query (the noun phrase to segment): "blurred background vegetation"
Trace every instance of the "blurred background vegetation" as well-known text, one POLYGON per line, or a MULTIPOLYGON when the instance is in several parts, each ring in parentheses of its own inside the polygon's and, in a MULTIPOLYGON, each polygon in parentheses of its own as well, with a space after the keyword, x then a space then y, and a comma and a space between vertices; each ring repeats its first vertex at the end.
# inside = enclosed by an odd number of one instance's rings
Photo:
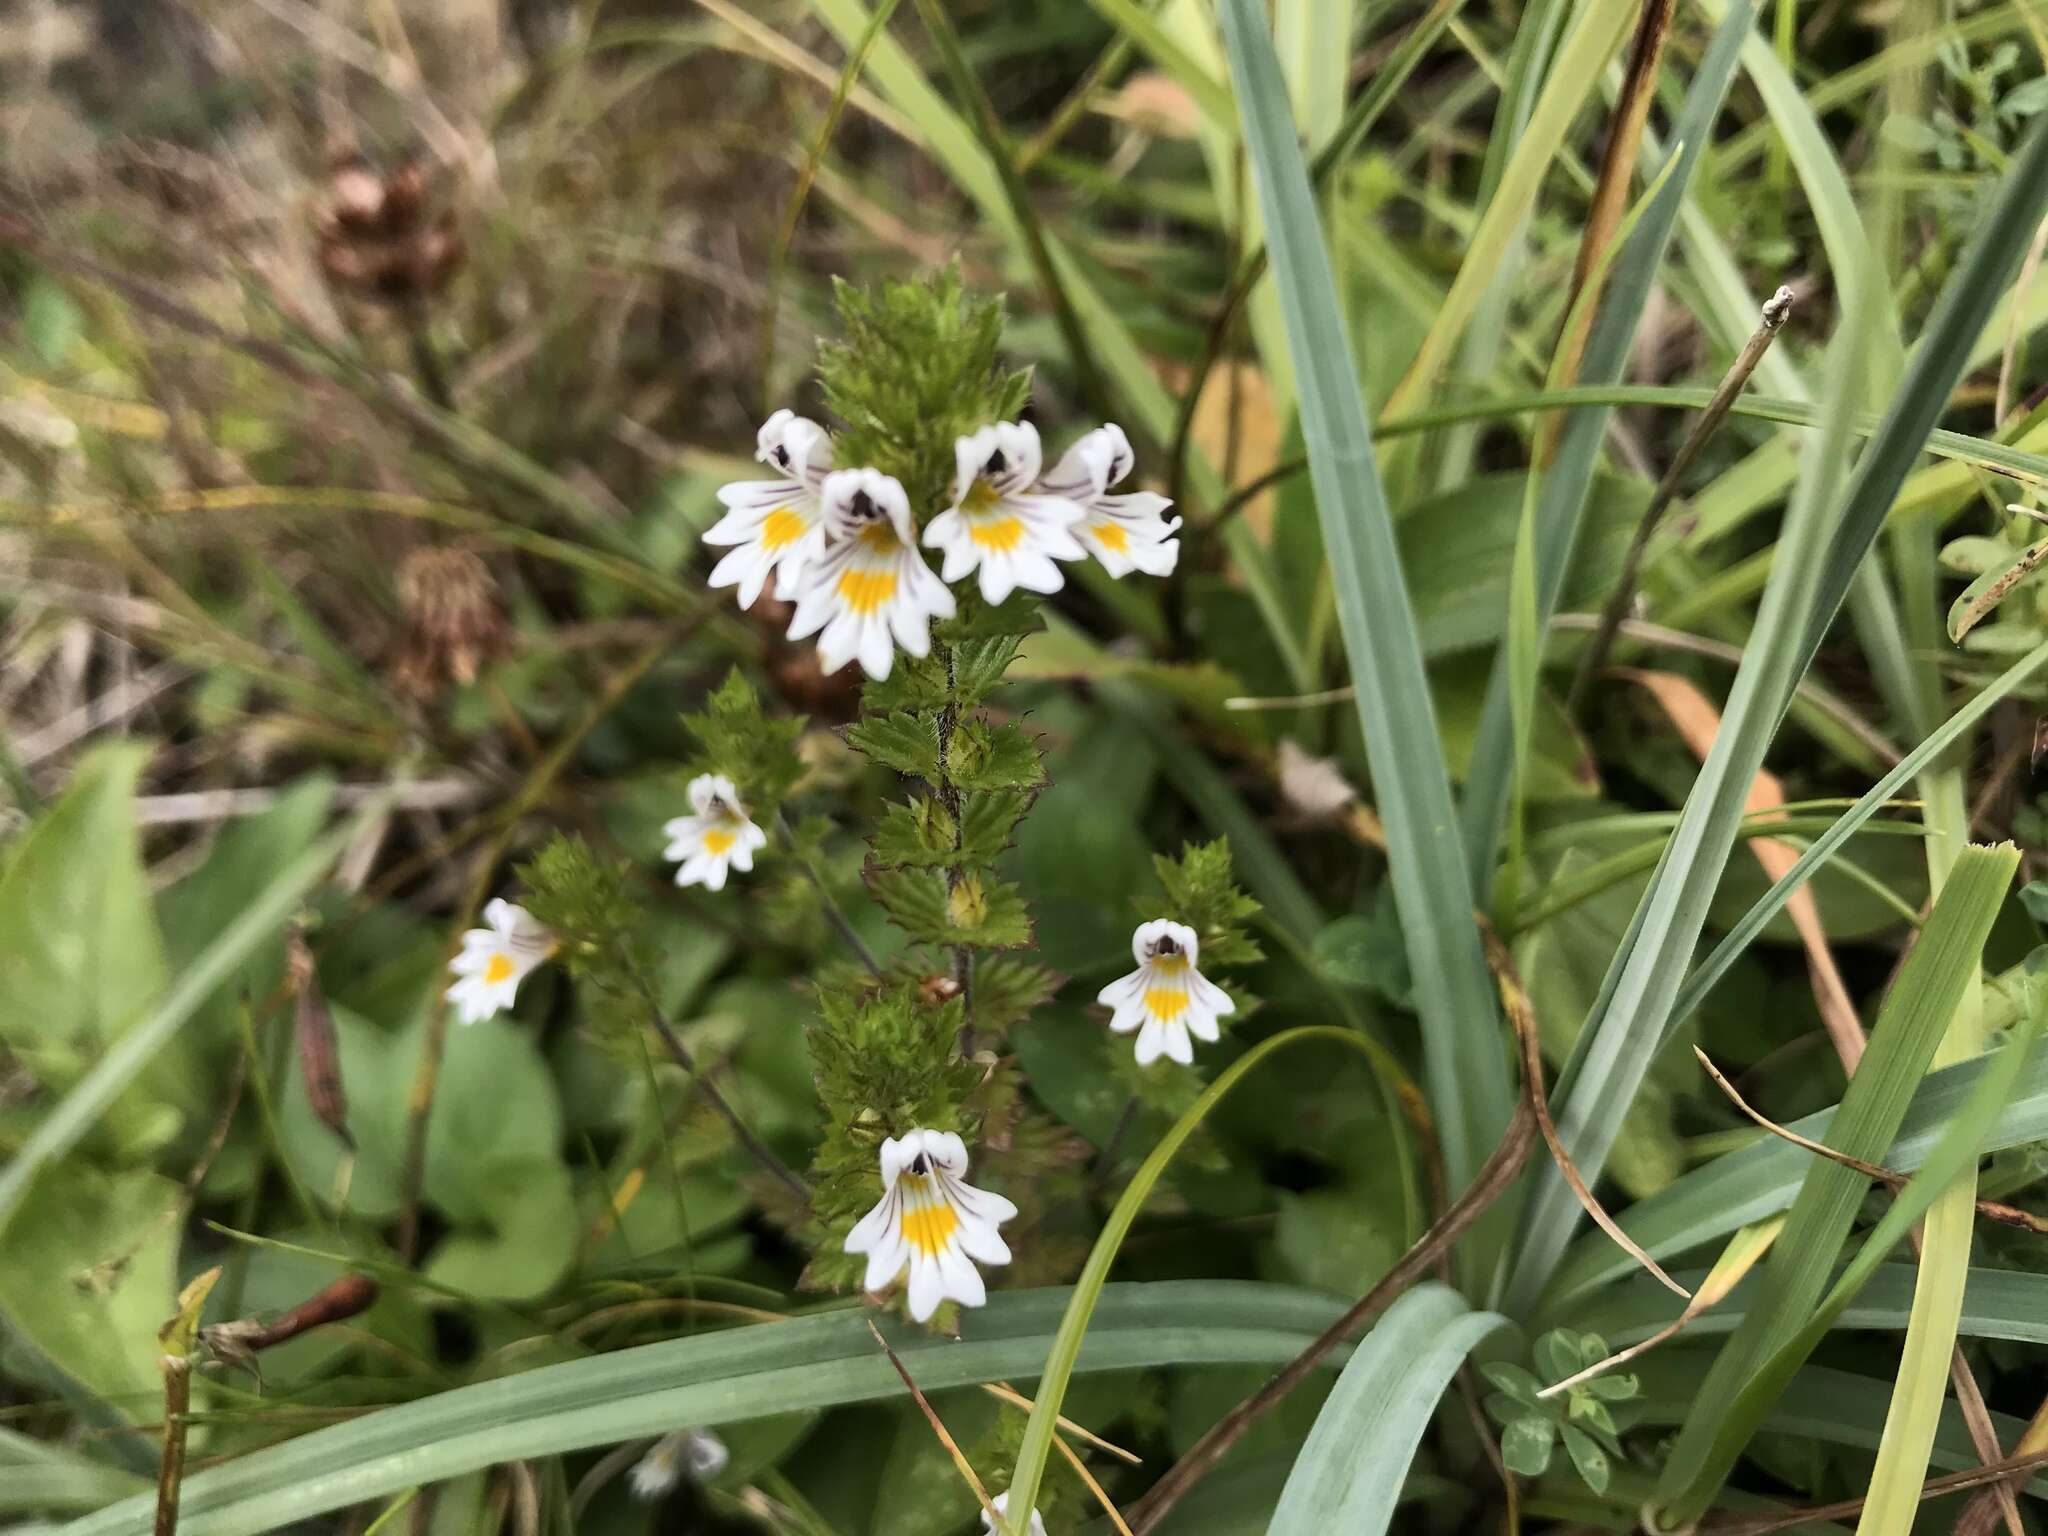
MULTIPOLYGON (((451 942, 552 831, 633 863, 666 1014, 755 1130, 799 1167, 816 1136, 807 982, 842 953, 820 891, 885 952, 893 940, 860 883, 866 836, 898 786, 841 741, 859 686, 781 638, 788 609, 706 593, 700 535, 772 407, 823 412, 810 380, 831 282, 958 269, 970 290, 1009 294, 1008 355, 1034 370, 1033 414, 1051 445, 1115 419, 1188 520, 1168 582, 1075 581, 995 702, 1042 737, 1052 782, 1004 865, 1031 893, 1037 959, 1072 981, 1011 1038, 1032 1102, 1003 1179, 1058 1192, 1003 1285, 1071 1282, 1110 1203, 1177 1106, 1130 1111, 1125 1053, 1089 1006, 1158 891, 1152 854, 1226 836, 1269 958, 1236 980, 1260 1000, 1216 1061, 1292 1024, 1342 1023, 1383 1050, 1278 1056, 1209 1119, 1119 1252, 1119 1281, 1263 1281, 1311 1320, 1078 1377, 1063 1411, 1144 1459, 1088 1458, 1122 1504, 1333 1316, 1304 1292, 1359 1296, 1443 1206, 1414 1002, 1272 288, 1219 328, 1220 300, 1262 238, 1215 21, 1195 0, 968 0, 939 8, 975 82, 968 96, 917 5, 872 22, 863 1, 0 0, 0 1150, 20 1176, 0 1208, 0 1519, 55 1522, 153 1487, 163 1406, 157 1334, 191 1276, 223 1265, 207 1318, 273 1317, 352 1268, 382 1282, 375 1306, 195 1388, 194 1470, 378 1409, 571 1360, 820 1306, 779 1198, 684 1075, 658 1054, 598 1039, 565 978, 538 973, 511 1016, 445 1032, 435 1007, 451 942), (657 857, 694 748, 680 721, 737 666, 802 734, 819 868, 775 857, 720 896, 674 889, 657 857), (303 931, 334 1025, 348 1141, 309 1097, 285 935, 303 931), (138 1030, 163 1043, 46 1166, 22 1155, 138 1030)), ((2048 94, 2048 11, 2036 0, 1771 0, 1744 58, 1631 341, 1532 733, 1513 901, 1495 910, 1555 1065, 1566 1059, 1721 717, 1818 396, 1844 218, 1877 248, 1896 368, 2048 94), (1605 671, 1568 711, 1570 675, 1657 481, 1778 284, 1794 310, 1741 409, 1687 470, 1605 671)), ((1332 266, 1368 405, 1378 417, 1436 324, 1573 14, 1568 3, 1278 0, 1275 43, 1318 182, 1332 266), (1393 66, 1403 72, 1359 139, 1339 129, 1393 66)), ((1557 413, 1526 398, 1548 388, 1626 52, 1603 57, 1441 373, 1380 422, 1400 556, 1452 779, 1463 783, 1508 605, 1526 479, 1557 413)), ((1861 830, 1656 1055, 1599 1185, 1617 1208, 1670 1190, 1761 1135, 1694 1067, 1696 1042, 1779 1122, 1842 1098, 1827 1015, 1870 1018, 1931 893, 1912 808, 1861 830)), ((902 1398, 721 1421, 730 1461, 648 1503, 589 1436, 436 1484, 392 1518, 436 1531, 717 1529, 931 1535, 975 1529, 975 1501, 916 1405, 902 1398)), ((1753 793, 1810 838, 1926 733, 1885 678, 1905 652, 1961 697, 2048 639, 2048 598, 2024 586, 1956 648, 1858 619, 1833 630, 1753 793)), ((1902 494, 1940 532, 1943 600, 2029 542, 2001 509, 2045 483, 1998 447, 2041 448, 2040 245, 1943 419, 1957 437, 1902 494)), ((1744 1464, 1743 1488, 1795 1504, 1855 1496, 1867 1482, 1898 1350, 1889 1333, 1831 1339, 1744 1464)), ((1641 1396, 1616 1413, 1614 1486, 1564 1464, 1528 1483, 1518 1518, 1626 1526, 1712 1351, 1699 1339, 1645 1359, 1641 1396)), ((1448 1398, 1402 1492, 1402 1529, 1493 1529, 1505 1500, 1479 1387, 1448 1398)), ((1972 835, 2016 840, 2037 875, 2048 807, 2033 791, 2039 675, 1991 709, 1964 768, 1972 835)), ((1261 1531, 1330 1382, 1319 1377, 1263 1421, 1165 1531, 1261 1531)), ((2008 1448, 2040 1401, 2039 1296, 2023 1292, 2015 1323, 1967 1346, 2008 1448)), ((1000 1482, 1024 1423, 1015 1403, 964 1387, 932 1400, 982 1476, 1000 1482)), ((1663 1317, 1627 1267, 1542 1321, 1629 1343, 1663 1317)), ((1678 5, 1652 96, 1651 142, 1669 128, 1723 5, 1678 5)), ((1985 1193, 2042 1210, 2041 1126, 2022 1119, 1990 1157, 1985 1193)), ((1707 923, 1717 937, 1783 872, 1762 841, 1729 863, 1707 923)), ((1994 976, 2020 965, 2044 914, 2006 902, 1984 952, 1994 976)), ((2038 1234, 1981 1226, 1972 1264, 2033 1276, 2038 1234)), ((1060 1532, 1103 1517, 1057 1461, 1040 1506, 1060 1532)), ((360 1534, 392 1501, 364 1496, 316 1525, 360 1534)), ((1659 1249, 1710 1264, 1727 1223, 1659 1249)), ((1941 1465, 1973 1459, 1953 1420, 1941 1465)), ((1572 1370, 1524 1341, 1504 1357, 1572 1370)), ((1908 1274, 1877 1324, 1901 1327, 1908 1274)))

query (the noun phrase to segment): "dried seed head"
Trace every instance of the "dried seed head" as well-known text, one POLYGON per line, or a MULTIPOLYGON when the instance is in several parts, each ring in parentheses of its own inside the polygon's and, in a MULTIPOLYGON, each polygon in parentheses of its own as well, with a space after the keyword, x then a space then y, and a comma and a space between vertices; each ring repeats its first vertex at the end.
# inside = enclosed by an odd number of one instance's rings
POLYGON ((308 1104, 323 1124, 352 1152, 356 1146, 347 1125, 347 1099, 339 1059, 337 1030, 317 980, 313 957, 302 939, 295 931, 288 940, 287 975, 295 993, 295 1043, 308 1104))
POLYGON ((315 220, 321 269, 331 284, 360 298, 397 305, 410 304, 443 288, 460 264, 465 249, 452 211, 432 212, 428 170, 417 160, 404 161, 386 176, 353 153, 336 160, 315 220))
POLYGON ((483 559, 465 548, 427 548, 417 549, 406 557, 398 576, 398 592, 406 621, 406 633, 394 674, 394 684, 415 698, 431 698, 448 682, 473 683, 482 666, 507 651, 510 631, 498 600, 496 583, 483 559))

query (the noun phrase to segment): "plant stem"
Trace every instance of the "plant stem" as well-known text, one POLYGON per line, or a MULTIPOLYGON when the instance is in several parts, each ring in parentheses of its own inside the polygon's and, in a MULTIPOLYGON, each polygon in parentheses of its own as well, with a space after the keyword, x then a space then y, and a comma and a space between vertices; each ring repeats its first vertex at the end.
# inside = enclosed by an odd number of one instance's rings
POLYGON ((1656 488, 1633 537, 1624 562, 1623 571, 1600 616, 1598 628, 1582 655, 1564 706, 1569 717, 1577 715, 1594 676, 1600 671, 1633 599, 1647 547, 1675 495, 1677 483, 1718 428, 1781 329, 1794 303, 1791 289, 1781 286, 1763 306, 1757 327, 1715 391, 1656 488))
POLYGON ((648 1009, 650 1019, 671 1055, 723 1117, 747 1151, 769 1172, 807 1204, 810 1197, 809 1187, 751 1129, 709 1078, 703 1073, 667 1018, 647 981, 636 972, 634 980, 648 1009))
MULTIPOLYGON (((950 746, 958 723, 957 684, 957 671, 954 649, 949 642, 943 645, 949 701, 939 716, 938 729, 939 796, 953 823, 953 847, 957 853, 963 845, 962 807, 960 791, 951 779, 950 746)), ((963 944, 952 948, 952 973, 963 1007, 962 1054, 971 1054, 973 1023, 972 960, 971 951, 963 944)), ((958 867, 947 870, 948 893, 958 886, 958 867)))
POLYGON ((818 895, 826 918, 842 940, 871 974, 881 975, 882 969, 876 957, 854 928, 811 859, 797 847, 794 835, 782 813, 778 811, 776 817, 777 832, 818 895))

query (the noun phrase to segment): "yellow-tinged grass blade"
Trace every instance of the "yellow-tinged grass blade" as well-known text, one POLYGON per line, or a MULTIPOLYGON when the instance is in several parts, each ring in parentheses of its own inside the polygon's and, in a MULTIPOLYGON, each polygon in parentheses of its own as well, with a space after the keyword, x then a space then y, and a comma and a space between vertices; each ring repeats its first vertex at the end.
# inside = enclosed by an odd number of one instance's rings
MULTIPOLYGON (((1757 1299, 1701 1384, 1695 1412, 1676 1440, 1657 1493, 1666 1523, 1690 1523, 1707 1508, 1747 1442, 1818 1335, 1810 1333, 1824 1299, 1844 1305, 1854 1289, 1828 1291, 1828 1280, 1869 1184, 1863 1175, 1832 1162, 1816 1161, 1807 1172, 1773 1260, 1765 1269, 1757 1299)), ((1888 1147, 1937 1045, 1979 971, 1982 947, 2018 863, 2017 849, 1964 848, 1873 1029, 1869 1048, 1828 1131, 1829 1144, 1856 1157, 1874 1161, 1888 1147)), ((1987 1072, 1950 1128, 1979 1118, 1980 1101, 1991 1102, 1969 1143, 1972 1153, 2008 1093, 2022 1057, 2015 1053, 2003 1081, 1987 1072)), ((1959 1170, 1937 1166, 1951 1138, 1947 1134, 1915 1182, 1940 1188, 1959 1170)), ((1864 1246, 1870 1267, 1883 1255, 1874 1238, 1864 1246)))
POLYGON ((1398 414, 1427 397, 1506 250, 1527 215, 1575 117, 1598 83, 1599 77, 1619 47, 1638 7, 1637 0, 1587 0, 1553 67, 1523 135, 1502 176, 1500 186, 1467 245, 1466 254, 1435 321, 1387 405, 1388 414, 1398 414))

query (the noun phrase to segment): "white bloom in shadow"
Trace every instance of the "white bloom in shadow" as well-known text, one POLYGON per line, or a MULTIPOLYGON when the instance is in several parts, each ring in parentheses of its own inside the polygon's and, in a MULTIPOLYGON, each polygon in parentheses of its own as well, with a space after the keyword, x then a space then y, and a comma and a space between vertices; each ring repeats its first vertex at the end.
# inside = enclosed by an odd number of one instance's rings
POLYGON ((664 857, 681 863, 674 878, 678 886, 700 885, 713 892, 724 888, 729 870, 752 871, 754 852, 766 845, 766 833, 752 821, 731 780, 723 775, 705 774, 692 779, 686 790, 693 814, 672 819, 664 825, 663 832, 670 839, 664 857))
MULTIPOLYGON (((1024 1530, 1019 1530, 1012 1524, 1011 1529, 1015 1536, 1046 1536, 1046 1528, 1040 1514, 1034 1509, 1024 1530)), ((1008 1504, 1009 1496, 1006 1492, 991 1499, 992 1506, 1004 1519, 1005 1523, 1009 1525, 1008 1504)), ((986 1509, 981 1512, 984 1536, 996 1536, 998 1528, 986 1509)))
POLYGON ((1073 534, 1113 577, 1120 578, 1134 569, 1156 576, 1170 575, 1178 561, 1180 519, 1163 516, 1172 504, 1167 498, 1145 490, 1111 495, 1108 489, 1126 479, 1134 467, 1134 455, 1124 431, 1111 423, 1087 433, 1068 449, 1051 472, 1038 481, 1036 491, 1068 500, 1084 513, 1073 534))
POLYGON ((1071 531, 1082 515, 1081 507, 1037 484, 1043 456, 1037 431, 1031 424, 998 422, 956 440, 956 480, 952 507, 933 518, 924 533, 924 545, 945 550, 942 577, 949 583, 978 570, 981 593, 989 603, 1001 603, 1017 588, 1044 594, 1060 591, 1065 580, 1054 560, 1080 560, 1086 555, 1071 531))
POLYGON ((450 970, 458 979, 445 994, 463 1024, 482 1022, 513 1005, 520 982, 558 948, 555 936, 522 907, 499 898, 490 901, 483 912, 487 927, 466 931, 460 953, 450 962, 450 970))
POLYGON ((821 489, 832 464, 832 441, 820 425, 785 409, 776 411, 758 431, 757 456, 777 472, 776 478, 730 483, 717 492, 728 512, 702 536, 707 544, 734 547, 720 559, 708 579, 711 587, 737 586, 740 607, 751 608, 772 572, 776 578, 775 597, 787 601, 796 597, 804 568, 822 553, 826 540, 821 489))
POLYGON ((978 1308, 986 1302, 986 1288, 974 1261, 995 1266, 1010 1262, 1011 1252, 996 1228, 1018 1214, 1011 1201, 963 1182, 969 1161, 959 1135, 919 1129, 883 1142, 878 1160, 885 1191, 882 1200, 857 1223, 844 1242, 846 1252, 869 1255, 863 1289, 880 1292, 909 1267, 909 1311, 918 1322, 928 1321, 943 1299, 978 1308))
POLYGON ((820 632, 818 650, 824 670, 833 673, 857 657, 869 677, 886 679, 892 668, 895 645, 916 658, 929 654, 931 620, 952 618, 957 608, 952 594, 930 570, 913 543, 914 530, 906 496, 900 482, 871 468, 838 470, 824 480, 822 501, 830 542, 822 556, 807 567, 788 636, 792 641, 820 632))
POLYGON ((1145 1066, 1164 1054, 1182 1065, 1193 1062, 1191 1036, 1210 1043, 1219 1039, 1218 1018, 1236 1011, 1233 999, 1198 971, 1199 940, 1192 928, 1163 919, 1139 925, 1132 939, 1137 969, 1101 989, 1097 1001, 1113 1010, 1110 1027, 1119 1034, 1137 1030, 1136 1061, 1145 1066))
POLYGON ((652 1445, 629 1472, 629 1484, 635 1497, 649 1501, 661 1498, 674 1489, 685 1471, 697 1483, 714 1479, 730 1461, 728 1448, 717 1435, 702 1429, 684 1429, 663 1436, 652 1445))

